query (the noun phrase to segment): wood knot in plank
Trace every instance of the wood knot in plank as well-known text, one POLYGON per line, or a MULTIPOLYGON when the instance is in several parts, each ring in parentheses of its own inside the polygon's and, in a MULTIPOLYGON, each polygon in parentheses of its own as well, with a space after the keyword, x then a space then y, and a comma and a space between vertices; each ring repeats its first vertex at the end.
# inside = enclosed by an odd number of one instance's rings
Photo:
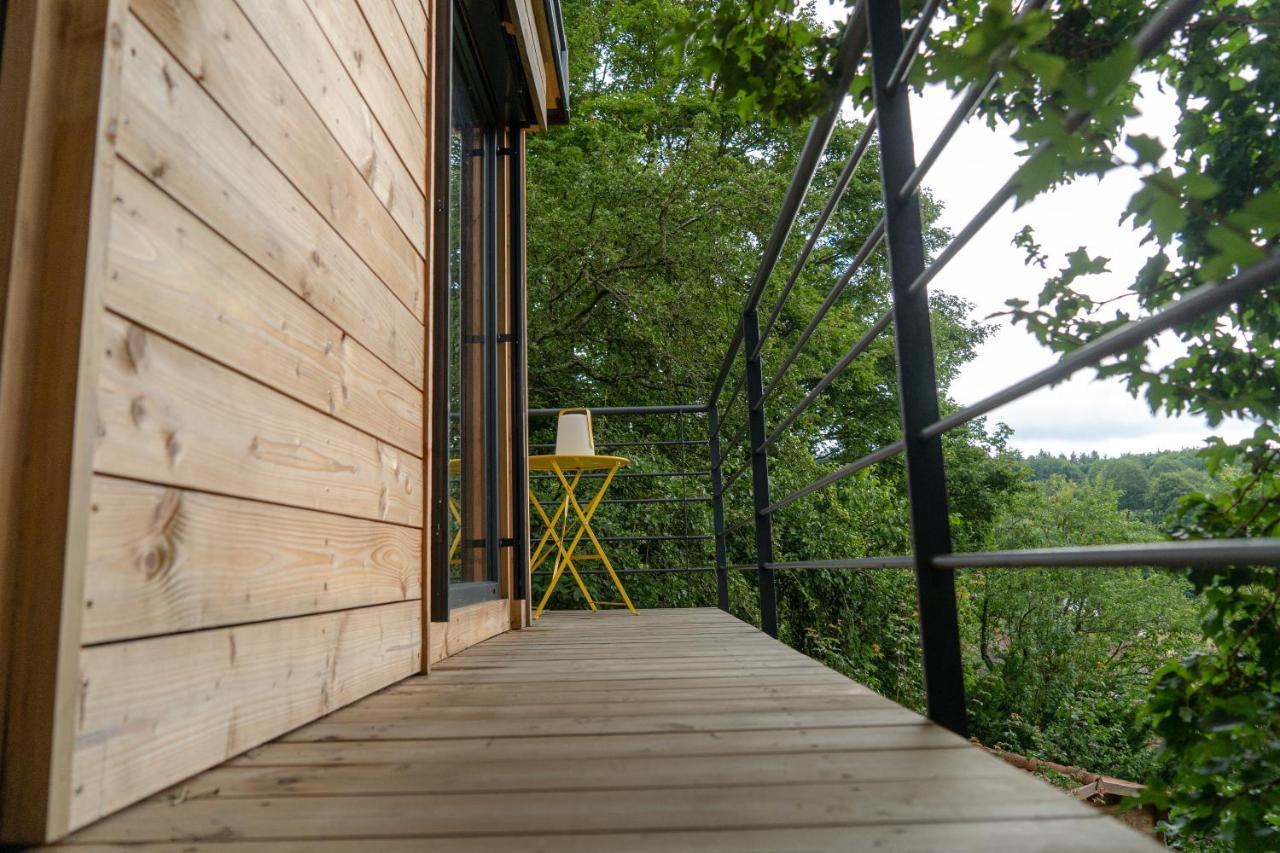
POLYGON ((145 331, 137 326, 130 326, 126 332, 125 349, 131 367, 136 371, 141 371, 146 358, 147 348, 147 336, 145 331))

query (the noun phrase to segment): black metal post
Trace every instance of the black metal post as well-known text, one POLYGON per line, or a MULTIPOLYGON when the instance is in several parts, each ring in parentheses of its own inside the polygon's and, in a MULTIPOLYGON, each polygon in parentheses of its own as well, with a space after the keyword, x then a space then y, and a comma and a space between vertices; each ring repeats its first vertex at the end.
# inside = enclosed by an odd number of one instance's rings
POLYGON ((908 86, 886 90, 903 49, 903 30, 899 0, 870 0, 868 9, 874 96, 879 117, 882 185, 892 283, 897 364, 920 619, 925 691, 929 718, 960 735, 968 733, 953 571, 933 567, 934 558, 951 552, 944 460, 940 437, 922 438, 922 429, 937 420, 939 410, 927 290, 911 291, 911 284, 923 270, 925 260, 921 220, 917 194, 902 198, 899 191, 915 168, 908 86))
POLYGON ((754 502, 756 551, 762 630, 774 638, 778 636, 776 599, 773 569, 767 566, 774 562, 771 516, 763 511, 770 505, 767 456, 767 448, 763 447, 765 439, 765 418, 760 354, 758 350, 759 332, 758 312, 754 307, 743 314, 745 369, 745 384, 747 391, 750 452, 754 502))
POLYGON ((718 401, 713 401, 708 410, 708 428, 711 474, 710 479, 715 547, 715 559, 718 607, 727 613, 730 609, 729 602, 728 579, 726 564, 726 551, 723 498, 722 491, 722 475, 719 436, 718 401))
POLYGON ((497 270, 497 129, 489 129, 485 131, 483 174, 485 268, 484 272, 483 317, 483 426, 484 524, 486 580, 498 583, 500 576, 500 520, 499 503, 500 481, 499 463, 498 360, 498 304, 499 300, 497 270))
POLYGON ((511 411, 511 464, 513 540, 512 568, 513 578, 512 597, 518 600, 527 598, 529 551, 529 507, 527 466, 528 434, 526 379, 527 349, 526 339, 525 292, 526 277, 525 262, 524 176, 524 130, 513 127, 509 129, 508 145, 510 150, 508 163, 510 268, 509 319, 509 348, 511 411))

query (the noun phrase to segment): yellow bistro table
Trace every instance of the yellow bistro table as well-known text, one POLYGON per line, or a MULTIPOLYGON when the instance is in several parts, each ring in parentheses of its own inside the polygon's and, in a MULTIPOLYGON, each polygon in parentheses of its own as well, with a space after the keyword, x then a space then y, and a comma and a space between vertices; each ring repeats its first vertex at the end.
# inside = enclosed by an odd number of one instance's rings
POLYGON ((554 553, 554 570, 546 591, 533 615, 534 620, 539 618, 566 568, 570 572, 592 611, 600 605, 624 606, 634 615, 636 610, 591 525, 591 520, 617 472, 629 463, 628 459, 616 456, 547 454, 529 456, 529 472, 553 472, 563 492, 555 513, 549 517, 533 490, 529 491, 531 503, 546 527, 531 557, 531 573, 536 570, 554 553), (621 596, 621 602, 597 602, 590 594, 574 564, 575 553, 585 533, 595 549, 594 553, 577 556, 577 560, 599 560, 621 596), (605 471, 601 485, 584 510, 576 495, 576 490, 586 472, 605 471), (567 544, 571 510, 576 517, 576 529, 567 544), (562 523, 562 530, 557 532, 557 523, 562 523), (554 542, 554 548, 547 543, 554 542))

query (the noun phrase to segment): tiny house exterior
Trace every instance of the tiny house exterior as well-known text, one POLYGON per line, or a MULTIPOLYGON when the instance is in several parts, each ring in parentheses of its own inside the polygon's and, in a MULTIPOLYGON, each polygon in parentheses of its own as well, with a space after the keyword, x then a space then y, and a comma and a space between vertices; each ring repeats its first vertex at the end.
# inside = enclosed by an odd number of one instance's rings
MULTIPOLYGON (((678 494, 628 493, 611 504, 707 505, 682 534, 596 536, 589 523, 615 473, 633 460, 600 454, 530 458, 527 421, 559 414, 526 405, 525 136, 569 121, 566 38, 557 0, 0 0, 0 685, 0 844, 281 851, 991 849, 1153 850, 1153 842, 971 744, 954 572, 998 567, 1159 568, 1280 563, 1275 539, 1233 539, 991 551, 959 551, 949 528, 944 433, 1275 281, 1277 255, 1096 338, 1049 367, 957 412, 940 412, 927 284, 1016 193, 1015 174, 935 258, 926 253, 918 194, 927 172, 986 88, 975 87, 918 164, 906 76, 942 3, 926 2, 909 30, 896 0, 858 0, 836 46, 829 106, 813 120, 706 399, 593 409, 601 418, 682 418, 668 435, 635 425, 612 447, 678 446, 680 470, 630 470, 617 476, 681 482, 678 494), (807 570, 914 573, 925 714, 906 709, 780 642, 775 575, 807 570), (785 494, 770 494, 770 448, 834 380, 892 327, 901 436, 785 494), (801 559, 774 550, 774 514, 878 463, 901 456, 910 552, 801 559), (764 350, 798 275, 864 155, 880 159, 879 221, 783 360, 766 371, 764 350), (811 334, 883 242, 890 289, 879 317, 787 414, 770 395, 811 334), (600 542, 711 542, 715 565, 629 566, 622 573, 714 573, 717 608, 634 609, 600 542), (793 232, 860 67, 870 73, 868 120, 771 311, 763 299, 793 232), (591 612, 557 612, 532 623, 531 571, 568 567, 591 612), (600 560, 626 608, 598 614, 573 560, 600 560), (761 629, 730 614, 730 572, 744 572, 749 608, 761 629), (564 496, 552 516, 529 489, 531 466, 564 496), (724 494, 737 484, 746 519, 726 521, 724 494), (599 479, 585 512, 573 494, 582 476, 599 479), (530 496, 543 532, 530 555, 530 496), (571 483, 554 460, 578 459, 571 483), (585 532, 595 552, 574 552, 585 532)), ((1170 0, 1132 40, 1150 57, 1191 15, 1196 4, 1170 0)))
POLYGON ((523 152, 525 135, 567 120, 565 41, 555 0, 290 0, 10 0, 4 9, 0 201, 2 356, 0 363, 0 566, 0 669, 5 687, 0 841, 50 840, 528 620, 517 535, 524 508, 512 488, 512 458, 523 458, 523 152), (447 557, 451 530, 462 534, 455 557, 447 557))

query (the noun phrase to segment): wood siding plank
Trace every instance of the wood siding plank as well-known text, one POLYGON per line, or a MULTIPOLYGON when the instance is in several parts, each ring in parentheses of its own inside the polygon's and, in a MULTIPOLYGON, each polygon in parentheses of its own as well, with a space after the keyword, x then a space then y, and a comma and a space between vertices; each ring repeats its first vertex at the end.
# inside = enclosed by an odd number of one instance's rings
POLYGON ((418 50, 410 39, 392 0, 357 0, 357 4, 376 40, 384 58, 396 79, 420 126, 426 128, 427 78, 424 66, 420 64, 418 50))
POLYGON ((425 237, 427 228, 424 193, 426 161, 422 155, 403 162, 362 97, 310 11, 302 3, 281 3, 276 0, 238 0, 239 6, 321 118, 420 252, 426 257, 425 237))
POLYGON ((444 625, 437 624, 429 636, 429 662, 433 665, 448 657, 509 630, 509 625, 506 613, 508 605, 505 599, 479 603, 450 611, 450 621, 444 625))
POLYGON ((418 459, 110 313, 104 323, 98 401, 98 441, 95 460, 98 472, 171 485, 415 526, 422 524, 422 464, 418 459))
POLYGON ((390 290, 420 318, 425 308, 423 249, 415 249, 247 19, 234 4, 162 0, 133 0, 131 10, 208 93, 357 253, 390 290))
POLYGON ((112 213, 112 230, 105 298, 110 309, 260 381, 304 403, 393 444, 418 457, 422 455, 422 393, 290 289, 283 286, 126 163, 121 165, 116 179, 112 213))
POLYGON ((424 9, 418 0, 395 0, 394 5, 417 57, 420 66, 429 81, 430 75, 428 69, 428 19, 424 9))
POLYGON ((416 529, 98 476, 92 490, 90 541, 85 588, 83 642, 90 644, 411 600, 420 598, 421 534, 416 529))
POLYGON ((136 18, 130 16, 127 24, 119 144, 119 153, 177 200, 420 389, 423 382, 424 331, 420 320, 397 299, 240 129, 236 127, 136 18))
POLYGON ((82 825, 145 794, 153 792, 321 714, 341 706, 417 670, 421 627, 418 602, 405 602, 342 612, 86 648, 81 654, 82 691, 74 759, 73 825, 82 825))
POLYGON ((375 117, 384 129, 401 158, 407 164, 412 157, 421 159, 425 146, 425 102, 416 110, 412 108, 382 53, 377 41, 355 0, 304 0, 375 117))

